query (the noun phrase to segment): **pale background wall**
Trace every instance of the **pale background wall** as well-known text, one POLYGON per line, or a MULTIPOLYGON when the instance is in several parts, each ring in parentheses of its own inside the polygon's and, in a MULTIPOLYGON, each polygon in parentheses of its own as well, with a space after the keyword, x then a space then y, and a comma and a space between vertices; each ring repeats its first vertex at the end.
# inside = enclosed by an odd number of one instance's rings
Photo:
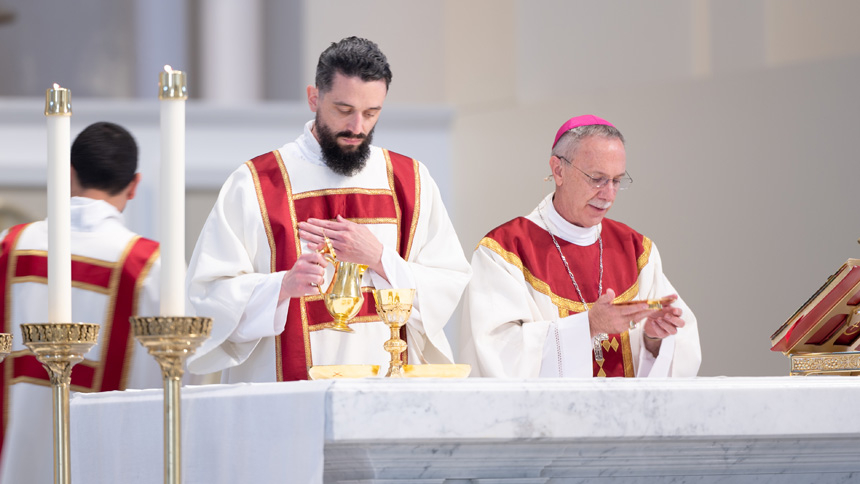
MULTIPOLYGON (((860 127, 857 81, 860 70, 860 4, 849 0, 662 0, 653 2, 530 0, 365 1, 305 0, 293 2, 205 0, 183 2, 86 0, 74 3, 0 0, 0 10, 15 12, 15 20, 0 27, 0 108, 32 101, 35 117, 26 122, 40 122, 40 99, 49 83, 60 79, 79 98, 97 98, 111 106, 129 99, 152 111, 150 80, 165 62, 189 71, 201 125, 216 111, 218 140, 241 131, 246 111, 259 112, 274 128, 255 140, 236 139, 236 162, 294 138, 296 123, 309 117, 302 102, 305 86, 312 81, 317 54, 330 43, 350 34, 369 37, 379 44, 393 65, 394 79, 378 133, 379 144, 407 142, 394 148, 427 161, 443 190, 463 246, 469 253, 486 231, 512 217, 526 213, 552 188, 545 181, 551 140, 558 126, 571 115, 593 113, 613 121, 628 138, 628 168, 636 183, 620 196, 610 216, 625 222, 652 238, 661 250, 667 274, 699 318, 704 357, 700 375, 786 375, 787 358, 770 352, 769 336, 848 257, 859 257, 858 174, 854 141, 860 127), (422 136, 397 132, 404 118, 419 128, 428 112, 434 132, 444 126, 445 135, 422 136), (46 2, 63 9, 70 21, 63 24, 41 13, 46 2)), ((15 179, 13 170, 0 171, 0 197, 40 217, 45 214, 44 187, 15 179)), ((215 196, 217 181, 200 183, 188 191, 188 244, 192 245, 215 196)), ((0 158, 43 139, 16 136, 18 113, 0 119, 0 158)), ((139 125, 142 152, 157 152, 157 138, 150 125, 139 125)), ((129 218, 146 216, 146 205, 141 200, 129 218)), ((218 165, 210 178, 218 181, 226 166, 218 165)), ((82 130, 84 117, 72 122, 82 130)))

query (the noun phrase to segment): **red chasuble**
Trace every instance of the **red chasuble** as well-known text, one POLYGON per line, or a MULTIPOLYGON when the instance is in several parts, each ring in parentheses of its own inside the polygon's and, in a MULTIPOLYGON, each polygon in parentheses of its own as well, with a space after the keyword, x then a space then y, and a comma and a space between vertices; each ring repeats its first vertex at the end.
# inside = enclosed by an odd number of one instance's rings
MULTIPOLYGON (((301 253, 301 244, 298 234, 297 224, 310 218, 333 219, 338 215, 359 223, 396 223, 398 227, 397 250, 404 259, 408 259, 419 214, 420 183, 418 161, 384 149, 390 189, 382 193, 378 190, 344 189, 320 190, 299 194, 293 193, 289 176, 279 152, 275 151, 256 157, 246 163, 253 176, 264 225, 266 229, 272 256, 270 271, 274 272, 290 270, 301 253)), ((334 323, 320 295, 291 298, 284 331, 276 339, 276 373, 278 381, 307 380, 312 361, 309 332, 332 327, 334 323)), ((364 322, 379 321, 370 287, 364 287, 364 306, 352 322, 364 322)), ((401 331, 401 338, 406 340, 405 325, 401 331)))
MULTIPOLYGON (((557 307, 560 318, 586 310, 548 232, 524 217, 519 217, 491 231, 480 244, 496 252, 508 262, 520 268, 527 283, 536 291, 548 296, 557 307)), ((603 289, 612 288, 616 293, 616 302, 632 300, 638 293, 638 274, 648 262, 652 241, 624 224, 605 218, 602 223, 603 255, 603 289)), ((567 260, 571 270, 589 307, 598 299, 599 275, 599 246, 597 242, 588 246, 578 246, 557 237, 558 243, 567 260)), ((619 334, 610 334, 603 344, 603 361, 596 361, 592 352, 594 377, 634 377, 634 370, 628 332, 619 334)))
MULTIPOLYGON (((80 392, 108 391, 125 389, 134 343, 129 318, 137 313, 137 305, 140 286, 159 253, 157 242, 137 236, 130 240, 118 261, 114 262, 72 255, 72 286, 109 295, 110 301, 103 321, 90 321, 101 325, 99 336, 101 351, 98 360, 85 359, 76 365, 71 374, 71 389, 80 392)), ((28 224, 13 226, 0 244, 0 304, 0 332, 9 333, 13 331, 10 325, 12 296, 11 286, 16 283, 33 282, 47 284, 47 252, 38 250, 15 250, 18 238, 28 224)), ((1 451, 8 413, 7 405, 10 385, 21 382, 50 386, 48 373, 27 349, 11 353, 0 366, 0 382, 2 389, 0 404, 3 409, 3 418, 0 424, 0 447, 1 451)), ((44 323, 49 321, 29 321, 26 323, 44 323)), ((21 337, 19 332, 13 338, 21 337)))

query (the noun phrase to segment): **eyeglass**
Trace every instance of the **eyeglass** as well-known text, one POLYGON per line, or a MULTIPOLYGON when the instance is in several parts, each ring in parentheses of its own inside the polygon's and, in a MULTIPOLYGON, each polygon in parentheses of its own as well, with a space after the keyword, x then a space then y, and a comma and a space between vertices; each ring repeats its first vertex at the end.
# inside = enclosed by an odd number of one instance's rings
POLYGON ((615 188, 619 190, 625 190, 632 184, 633 180, 631 176, 625 171, 624 175, 619 177, 610 179, 610 178, 603 176, 596 177, 589 174, 580 169, 569 160, 562 156, 554 155, 558 158, 566 162, 575 168, 583 174, 589 179, 589 183, 593 188, 598 189, 602 188, 605 186, 611 181, 615 188))

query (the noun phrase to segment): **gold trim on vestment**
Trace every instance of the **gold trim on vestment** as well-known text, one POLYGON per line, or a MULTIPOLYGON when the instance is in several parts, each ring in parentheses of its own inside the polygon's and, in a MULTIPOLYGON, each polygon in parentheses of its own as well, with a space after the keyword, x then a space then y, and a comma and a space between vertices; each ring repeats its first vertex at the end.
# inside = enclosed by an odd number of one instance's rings
POLYGON ((647 264, 649 260, 652 246, 652 241, 647 237, 643 235, 643 253, 638 257, 637 262, 637 267, 640 272, 647 264))
POLYGON ((397 219, 393 218, 349 218, 345 219, 358 224, 397 224, 397 219))
MULTIPOLYGON (((300 257, 302 253, 301 241, 298 232, 298 223, 291 183, 289 175, 281 155, 279 151, 275 149, 274 154, 277 160, 283 179, 290 215, 291 230, 294 236, 296 258, 300 257)), ((304 305, 302 306, 303 343, 305 348, 306 364, 306 372, 312 365, 312 352, 307 322, 304 305)), ((277 359, 279 372, 282 366, 280 342, 280 338, 276 338, 277 359)), ((283 380, 282 374, 279 380, 283 380)))
MULTIPOLYGON (((621 333, 621 341, 622 355, 624 367, 624 377, 631 378, 635 376, 634 368, 632 358, 632 349, 631 349, 629 332, 627 331, 621 333)), ((647 349, 643 348, 641 349, 647 352, 647 349)))
POLYGON ((411 251, 411 249, 420 213, 420 202, 421 190, 419 166, 418 161, 413 159, 413 168, 415 175, 415 199, 414 208, 407 247, 403 259, 407 261, 411 251))
MULTIPOLYGON (((391 194, 395 209, 395 217, 397 222, 396 241, 395 250, 399 251, 401 242, 401 232, 402 214, 395 187, 393 165, 391 161, 389 151, 386 149, 382 149, 386 162, 387 175, 391 194)), ((405 255, 402 259, 406 260, 405 255)))
MULTIPOLYGON (((560 309, 566 309, 577 314, 591 308, 593 303, 584 304, 581 302, 571 300, 558 295, 551 291, 549 284, 535 276, 526 268, 523 265, 520 258, 515 254, 502 248, 500 244, 492 238, 485 237, 480 241, 479 246, 483 246, 494 252, 510 264, 520 269, 527 283, 532 286, 534 290, 550 298, 554 304, 560 309)), ((621 302, 631 300, 638 292, 638 280, 632 286, 619 295, 614 298, 613 302, 621 302)))
MULTIPOLYGON (((139 298, 143 291, 144 283, 152 266, 160 256, 160 245, 155 248, 138 275, 132 297, 132 302, 131 315, 139 315, 139 298)), ((132 366, 135 351, 137 347, 133 333, 133 331, 130 331, 127 343, 123 368, 124 369, 120 380, 120 388, 124 390, 127 388, 128 375, 132 366)), ((112 319, 116 318, 116 314, 112 314, 112 319)))
POLYGON ((248 161, 244 164, 249 168, 253 181, 263 224, 267 237, 268 243, 270 250, 270 272, 276 272, 275 268, 276 256, 276 248, 267 209, 260 184, 259 175, 252 161, 248 161))
POLYGON ((348 188, 324 189, 314 190, 293 194, 293 200, 331 195, 359 194, 370 195, 390 195, 392 190, 386 189, 369 189, 363 188, 352 187, 348 188))
MULTIPOLYGON (((107 288, 83 282, 76 281, 72 281, 71 285, 72 287, 107 295, 109 294, 109 288, 107 288)), ((27 276, 18 276, 9 281, 13 284, 28 283, 37 283, 47 285, 48 281, 47 277, 31 275, 27 276)))
MULTIPOLYGON (((71 260, 76 261, 111 269, 115 268, 117 264, 116 262, 112 262, 85 256, 82 256, 71 254, 71 260)), ((35 249, 25 249, 21 250, 15 250, 16 256, 39 256, 48 257, 48 251, 35 249)))
MULTIPOLYGON (((76 255, 72 254, 71 260, 101 267, 112 270, 116 269, 117 263, 89 257, 76 255)), ((71 287, 107 295, 110 294, 110 289, 105 287, 95 285, 84 282, 71 280, 71 287)), ((26 276, 15 276, 7 279, 9 285, 29 282, 33 283, 48 284, 47 277, 32 275, 26 276)), ((32 249, 27 249, 23 250, 15 250, 13 251, 16 258, 20 256, 35 256, 48 257, 48 252, 44 250, 32 249)))
MULTIPOLYGON (((7 269, 5 294, 1 296, 5 298, 5 310, 4 319, 6 327, 1 329, 12 333, 11 309, 12 295, 11 284, 11 280, 15 272, 17 261, 17 257, 14 249, 19 241, 21 236, 30 224, 28 224, 19 231, 14 239, 10 241, 10 247, 7 265, 7 269)), ((8 360, 4 366, 4 380, 6 383, 2 391, 4 392, 3 399, 4 404, 2 410, 3 428, 8 429, 8 420, 9 408, 11 407, 10 396, 11 380, 13 376, 13 364, 8 360)), ((3 240, 0 240, 1 245, 3 240)))
MULTIPOLYGON (((115 263, 115 265, 111 273, 109 285, 109 300, 99 337, 101 344, 100 358, 101 364, 94 367, 95 371, 93 379, 93 389, 97 389, 101 388, 111 339, 111 334, 113 330, 113 319, 115 314, 117 298, 118 288, 121 281, 122 270, 129 255, 136 242, 142 237, 139 236, 133 236, 126 245, 120 257, 115 263)), ((123 375, 121 375, 120 384, 122 384, 122 379, 123 375)))

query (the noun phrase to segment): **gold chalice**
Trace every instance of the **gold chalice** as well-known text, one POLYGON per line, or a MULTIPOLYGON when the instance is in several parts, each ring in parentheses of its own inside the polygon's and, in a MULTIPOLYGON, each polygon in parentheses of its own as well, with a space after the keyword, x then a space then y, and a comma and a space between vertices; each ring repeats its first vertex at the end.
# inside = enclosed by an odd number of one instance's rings
POLYGON ((0 362, 2 362, 5 358, 11 351, 12 345, 12 335, 8 333, 0 333, 0 362))
POLYGON ((54 483, 67 484, 71 482, 69 399, 72 366, 83 360, 85 354, 96 344, 100 325, 88 323, 47 323, 43 324, 21 324, 22 340, 49 373, 52 388, 54 463, 54 483))
POLYGON ((400 338, 400 329, 407 321, 411 313, 415 289, 378 289, 373 291, 377 312, 383 322, 389 326, 391 333, 391 338, 384 343, 384 349, 392 355, 386 377, 397 378, 405 377, 401 357, 401 353, 407 349, 407 343, 400 338))
POLYGON ((360 285, 362 277, 368 266, 356 263, 338 260, 330 239, 323 233, 325 246, 320 252, 334 267, 334 275, 331 282, 325 292, 318 287, 319 292, 323 295, 325 305, 329 313, 334 319, 334 325, 331 329, 338 331, 351 333, 355 331, 349 327, 349 322, 360 310, 364 302, 364 297, 361 291, 360 285))

